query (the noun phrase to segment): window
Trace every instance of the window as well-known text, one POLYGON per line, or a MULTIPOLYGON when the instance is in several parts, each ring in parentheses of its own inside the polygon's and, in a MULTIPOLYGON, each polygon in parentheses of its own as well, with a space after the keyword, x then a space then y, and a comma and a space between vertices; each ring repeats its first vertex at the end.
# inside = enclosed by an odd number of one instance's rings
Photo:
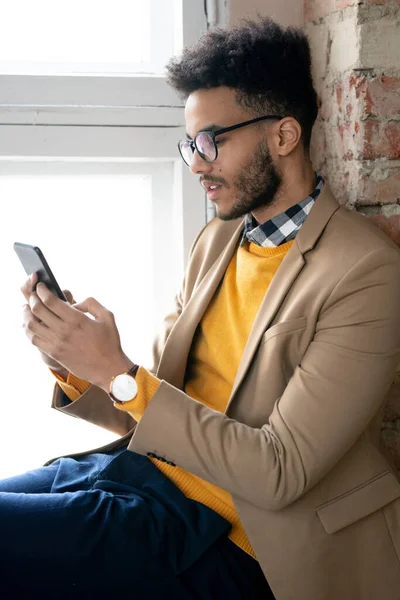
MULTIPOLYGON (((85 9, 76 0, 64 4, 62 23, 75 23, 78 9, 80 25, 66 36, 60 33, 59 48, 47 56, 45 46, 54 47, 49 36, 46 43, 30 41, 25 52, 21 44, 6 43, 8 55, 2 46, 0 69, 0 186, 3 213, 0 222, 0 245, 3 273, 1 312, 7 315, 7 328, 2 347, 2 407, 0 411, 0 451, 4 458, 0 465, 0 478, 36 467, 52 456, 96 447, 116 437, 108 432, 49 409, 53 379, 23 334, 21 326, 22 295, 18 289, 26 276, 11 246, 15 240, 40 246, 62 287, 71 289, 77 301, 93 295, 115 314, 125 352, 135 360, 148 366, 154 333, 181 280, 185 260, 194 237, 206 221, 207 207, 202 189, 181 162, 175 142, 184 135, 183 105, 164 81, 161 65, 165 63, 164 50, 177 52, 183 43, 192 43, 207 26, 202 2, 185 3, 181 0, 87 2, 85 9), (134 8, 146 33, 135 56, 126 57, 129 30, 124 23, 132 21, 134 8), (106 38, 114 50, 104 54, 101 40, 106 38), (119 19, 103 19, 107 7, 119 19), (165 29, 160 35, 160 18, 165 29), (90 44, 85 48, 85 31, 90 44)), ((54 37, 56 24, 50 20, 54 3, 43 0, 35 4, 34 14, 29 2, 17 0, 7 8, 11 32, 22 23, 12 18, 12 11, 23 11, 40 21, 41 9, 47 16, 46 25, 54 37)))
POLYGON ((182 5, 175 0, 113 0, 112 4, 109 0, 72 0, 56 2, 49 0, 36 0, 35 4, 29 0, 14 0, 2 7, 2 19, 5 24, 0 41, 0 72, 5 73, 84 73, 118 73, 125 72, 130 75, 134 72, 162 73, 165 62, 179 45, 182 29, 182 5))

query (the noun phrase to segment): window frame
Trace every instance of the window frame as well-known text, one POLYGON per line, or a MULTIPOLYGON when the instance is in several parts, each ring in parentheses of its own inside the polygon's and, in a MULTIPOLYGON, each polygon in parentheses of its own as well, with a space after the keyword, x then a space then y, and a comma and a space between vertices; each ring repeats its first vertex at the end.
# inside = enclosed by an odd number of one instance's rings
MULTIPOLYGON (((182 102, 175 92, 167 85, 163 74, 152 74, 136 73, 119 75, 115 74, 81 74, 77 75, 59 74, 0 74, 0 124, 8 124, 15 123, 29 125, 43 124, 54 125, 94 124, 111 125, 125 124, 130 125, 151 125, 165 123, 164 119, 168 115, 174 123, 182 112, 182 102), (154 108, 165 110, 155 116, 154 108), (154 124, 154 118, 159 121, 154 124)), ((174 0, 175 21, 174 26, 174 54, 179 53, 184 46, 193 44, 207 29, 207 17, 205 7, 200 1, 188 3, 183 0, 174 0)), ((163 0, 150 0, 155 3, 163 0)))
MULTIPOLYGON (((181 163, 176 142, 185 135, 184 125, 183 102, 167 84, 163 75, 132 74, 128 76, 108 75, 0 75, 0 170, 4 175, 13 164, 19 164, 23 174, 22 165, 37 162, 37 169, 41 165, 46 173, 46 163, 76 161, 112 163, 139 161, 174 161, 174 217, 180 242, 179 263, 184 268, 191 244, 197 233, 206 223, 210 213, 205 194, 196 180, 181 163)), ((207 16, 203 2, 188 3, 183 0, 175 0, 175 10, 180 16, 179 22, 175 22, 175 48, 177 52, 184 46, 194 43, 207 28, 207 16)))

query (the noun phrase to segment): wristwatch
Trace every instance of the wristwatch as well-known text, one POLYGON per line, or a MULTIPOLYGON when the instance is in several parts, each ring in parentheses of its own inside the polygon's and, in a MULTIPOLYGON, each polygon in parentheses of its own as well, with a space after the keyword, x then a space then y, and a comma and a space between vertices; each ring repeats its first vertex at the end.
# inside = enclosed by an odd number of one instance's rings
POLYGON ((136 397, 138 389, 135 377, 139 368, 139 365, 134 364, 129 371, 117 375, 112 378, 110 384, 109 395, 112 401, 118 404, 122 404, 131 401, 136 397))

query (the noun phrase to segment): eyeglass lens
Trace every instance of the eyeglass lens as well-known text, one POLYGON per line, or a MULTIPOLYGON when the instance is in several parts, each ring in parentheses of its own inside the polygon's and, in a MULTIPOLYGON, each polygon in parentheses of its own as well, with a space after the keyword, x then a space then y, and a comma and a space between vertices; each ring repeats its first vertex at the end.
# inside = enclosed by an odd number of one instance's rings
MULTIPOLYGON (((206 132, 199 132, 194 141, 198 152, 202 159, 208 162, 214 161, 217 155, 216 148, 213 137, 206 132)), ((180 145, 180 150, 184 161, 190 166, 192 162, 194 152, 192 143, 185 139, 180 145)))
POLYGON ((204 132, 200 132, 195 139, 197 149, 201 157, 208 162, 212 162, 216 157, 216 148, 213 137, 208 134, 209 133, 204 132))

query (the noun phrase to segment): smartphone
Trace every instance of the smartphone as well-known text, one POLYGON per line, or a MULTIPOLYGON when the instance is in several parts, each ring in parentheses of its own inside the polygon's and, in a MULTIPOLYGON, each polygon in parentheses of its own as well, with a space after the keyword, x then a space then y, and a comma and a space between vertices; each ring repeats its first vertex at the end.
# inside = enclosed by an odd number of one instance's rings
POLYGON ((59 298, 62 300, 67 301, 67 300, 56 280, 41 250, 36 246, 15 242, 13 247, 19 258, 24 268, 27 275, 37 272, 38 273, 39 281, 45 283, 48 288, 59 298))

